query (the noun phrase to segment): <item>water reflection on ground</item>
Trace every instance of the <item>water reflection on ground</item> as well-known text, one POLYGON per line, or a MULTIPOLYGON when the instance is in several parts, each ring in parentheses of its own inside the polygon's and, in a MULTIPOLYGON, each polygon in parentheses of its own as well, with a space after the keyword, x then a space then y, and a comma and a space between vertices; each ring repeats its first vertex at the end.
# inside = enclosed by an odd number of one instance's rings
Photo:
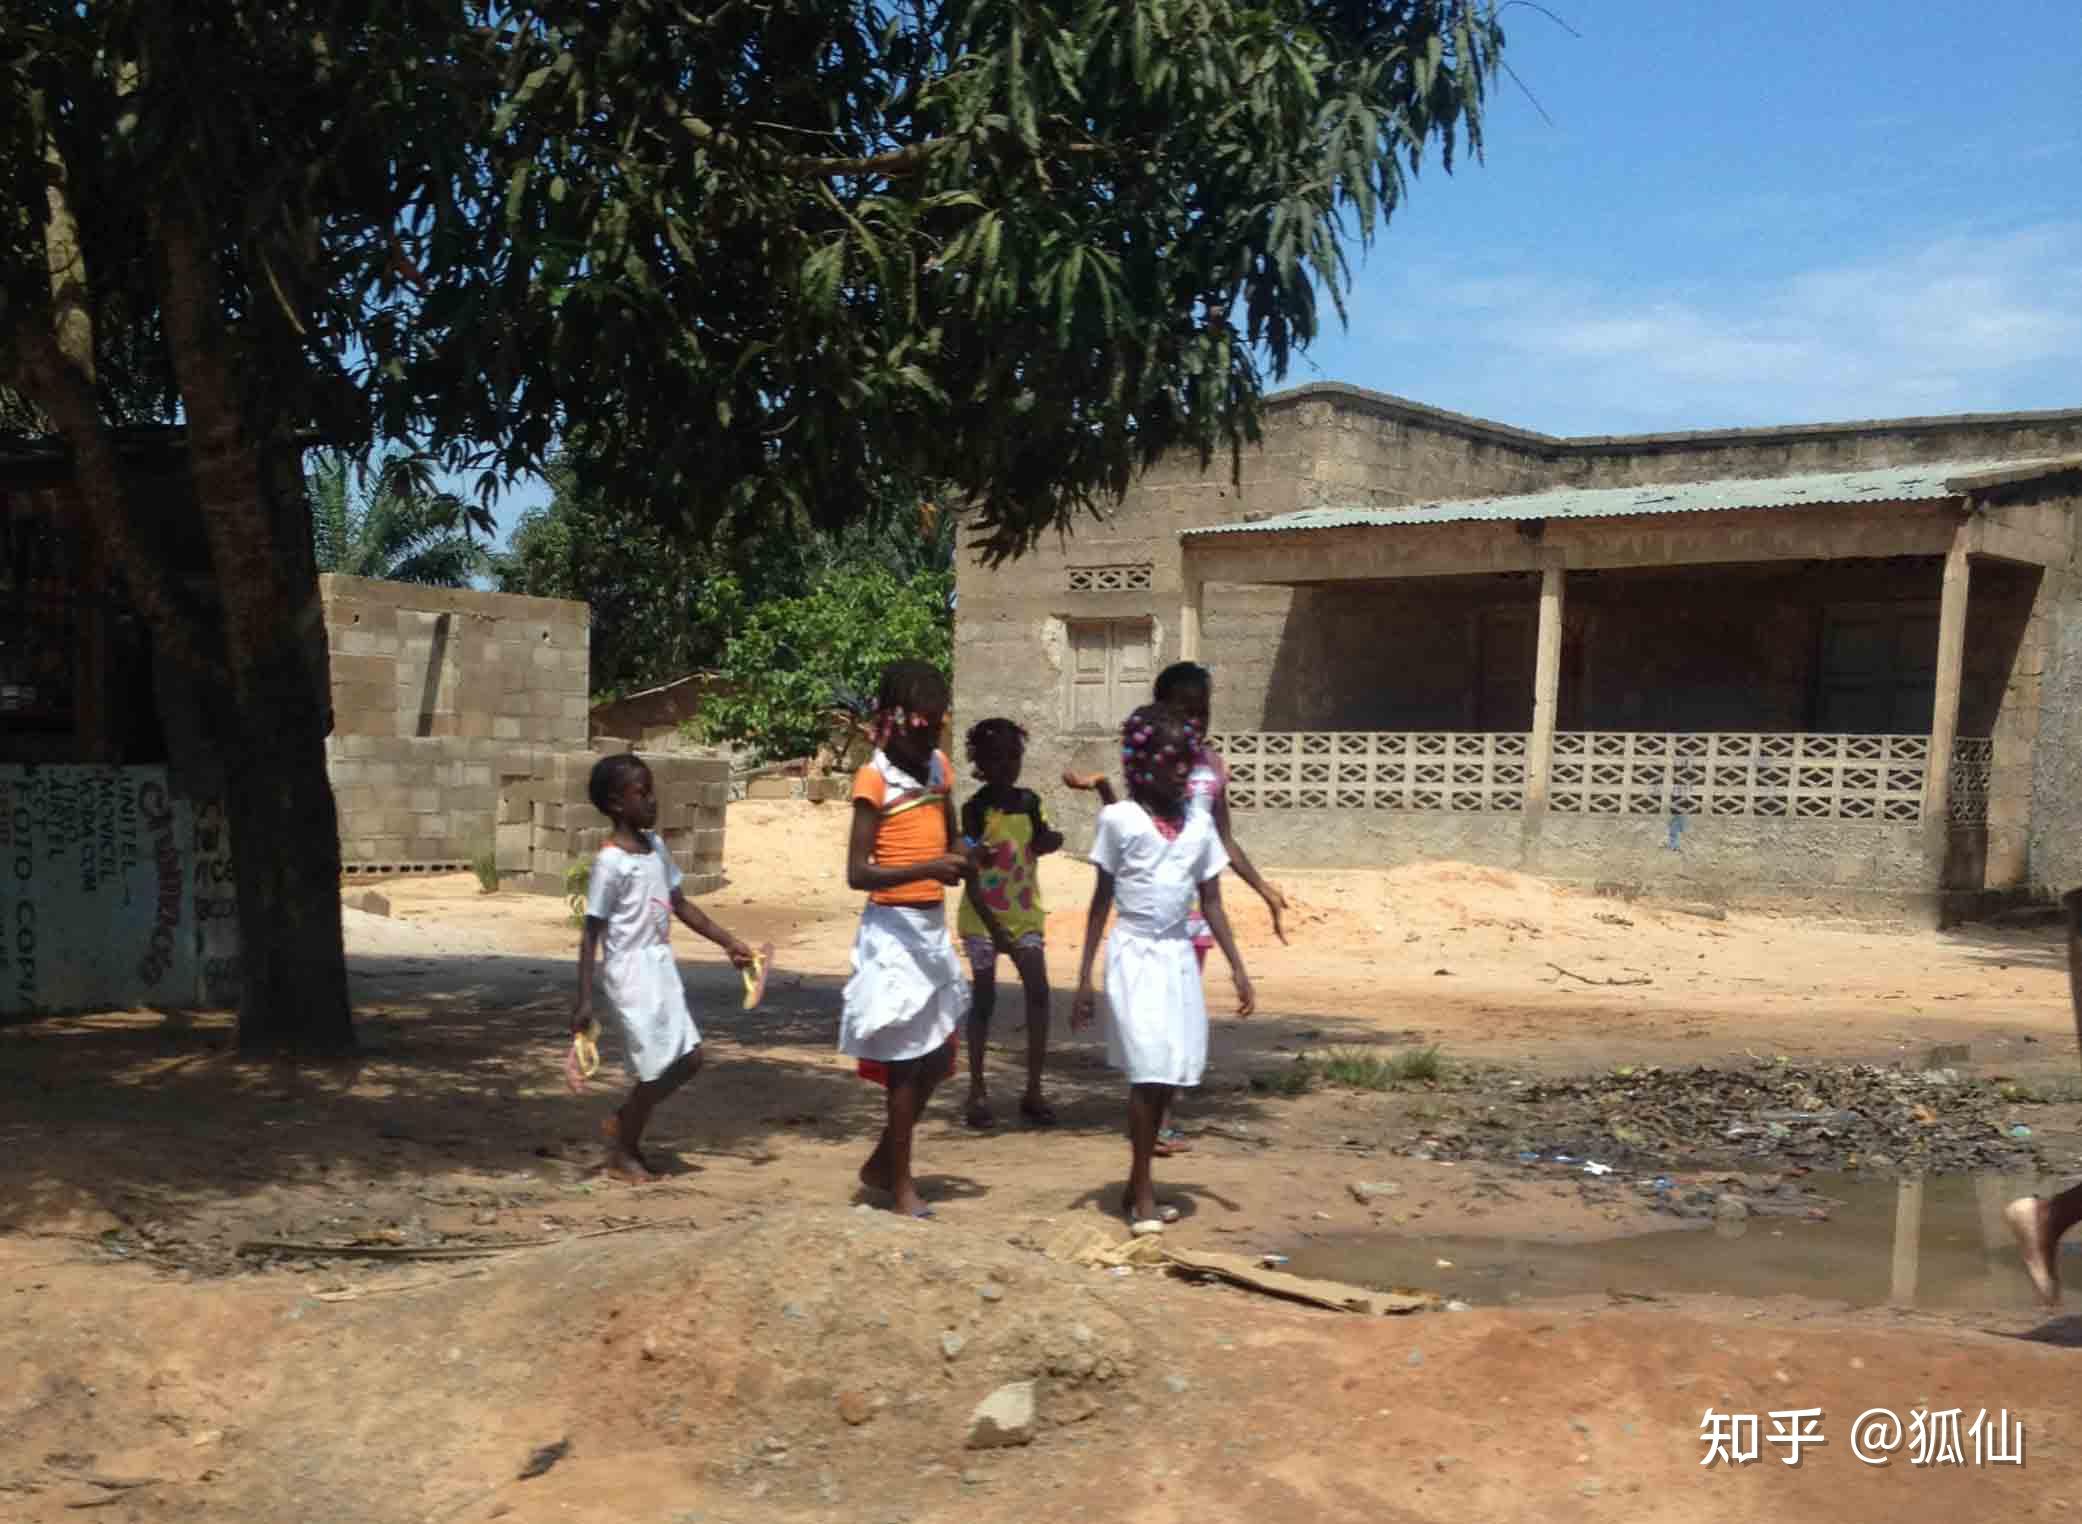
POLYGON ((1827 1221, 1764 1217, 1677 1226, 1664 1231, 1594 1241, 1554 1242, 1490 1237, 1386 1234, 1316 1239, 1292 1250, 1288 1270, 1378 1288, 1424 1289, 1480 1305, 1584 1293, 1722 1293, 1751 1297, 1795 1294, 1859 1306, 1892 1305, 1951 1310, 2024 1309, 2036 1303, 2001 1211, 2005 1203, 2038 1185, 2028 1177, 1986 1175, 1893 1180, 1817 1173, 1800 1183, 1840 1203, 1827 1221))

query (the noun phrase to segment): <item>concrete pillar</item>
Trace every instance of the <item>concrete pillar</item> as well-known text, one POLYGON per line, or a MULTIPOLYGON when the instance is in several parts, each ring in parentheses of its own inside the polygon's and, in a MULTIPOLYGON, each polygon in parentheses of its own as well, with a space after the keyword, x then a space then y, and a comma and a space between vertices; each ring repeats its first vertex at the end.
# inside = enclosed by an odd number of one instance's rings
POLYGON ((1970 577, 1970 557, 1977 544, 1978 521, 1969 517, 1958 525, 1943 571, 1935 677, 1935 701, 1921 812, 1926 889, 1936 897, 1938 919, 1942 922, 1946 867, 1949 850, 1949 790, 1952 754, 1956 737, 1962 682, 1970 577))
POLYGON ((1890 1301, 1897 1306, 1913 1305, 1917 1289, 1920 1234, 1923 1200, 1923 1181, 1919 1178, 1902 1178, 1897 1181, 1897 1209, 1892 1248, 1890 1301))
POLYGON ((1559 565, 1551 565, 1542 570, 1537 633, 1532 728, 1528 743, 1526 769, 1525 812, 1529 822, 1545 813, 1548 804, 1560 677, 1565 573, 1559 565))
POLYGON ((1187 568, 1183 577, 1179 632, 1179 659, 1183 661, 1199 661, 1201 657, 1201 615, 1204 584, 1187 568))

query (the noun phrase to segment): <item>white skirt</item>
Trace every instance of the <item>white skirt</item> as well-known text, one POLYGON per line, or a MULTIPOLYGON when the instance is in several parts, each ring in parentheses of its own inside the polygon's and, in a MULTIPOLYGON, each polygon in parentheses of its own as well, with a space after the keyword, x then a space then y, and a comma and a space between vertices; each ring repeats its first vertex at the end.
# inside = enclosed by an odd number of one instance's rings
POLYGON ((1108 1062, 1135 1084, 1157 1084, 1181 1087, 1197 1086, 1205 1067, 1209 1020, 1192 940, 1182 935, 1153 938, 1116 924, 1105 948, 1108 1062))
POLYGON ((968 990, 962 965, 947 930, 944 907, 889 906, 870 902, 864 910, 852 952, 852 973, 844 991, 839 1051, 851 1057, 889 1063, 927 1056, 938 1051, 953 1037, 968 1009, 968 990))
POLYGON ((606 959, 601 966, 602 987, 618 1019, 629 1066, 640 1081, 654 1081, 687 1054, 697 1049, 701 1042, 669 944, 653 944, 606 959))

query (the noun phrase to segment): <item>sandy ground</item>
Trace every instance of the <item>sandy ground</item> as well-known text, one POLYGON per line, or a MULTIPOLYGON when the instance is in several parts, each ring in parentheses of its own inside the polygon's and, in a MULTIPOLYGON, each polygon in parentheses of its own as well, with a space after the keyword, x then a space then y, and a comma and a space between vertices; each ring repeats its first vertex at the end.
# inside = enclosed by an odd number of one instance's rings
MULTIPOLYGON (((2082 1323, 2025 1308, 2014 1272, 1990 1258, 1986 1305, 1942 1310, 1853 1306, 1827 1288, 1539 1296, 1516 1304, 1366 1321, 1141 1272, 1121 1276, 1052 1259, 1041 1248, 1080 1225, 1118 1236, 1122 1096, 1095 1042, 1063 1032, 1091 872, 1070 859, 1048 864, 1058 1129, 962 1127, 958 1085, 937 1098, 917 1151, 934 1223, 898 1222, 857 1202, 851 1177, 876 1130, 879 1099, 832 1051, 857 901, 843 884, 841 808, 751 801, 731 808, 728 887, 705 905, 744 938, 776 943, 778 973, 759 1012, 737 1010, 735 975, 689 938, 682 963, 707 1040, 707 1071, 654 1124, 667 1178, 637 1191, 609 1183, 593 1167, 613 1064, 584 1098, 560 1082, 576 935, 553 899, 481 892, 470 878, 391 882, 389 915, 346 912, 364 1054, 350 1065, 288 1068, 239 1060, 224 1020, 113 1012, 0 1031, 0 1404, 0 1518, 256 1520, 696 1520, 1070 1517, 1121 1519, 1897 1519, 1954 1510, 2048 1517, 2075 1494, 2082 1458, 2063 1409, 2082 1323), (2004 1409, 2027 1430, 2026 1465, 1867 1467, 1850 1456, 1850 1420, 1868 1407, 2004 1409), (1796 1466, 1701 1467, 1701 1413, 1821 1406, 1827 1443, 1796 1466), (964 1451, 969 1409, 1004 1381, 1037 1380, 1042 1426, 1031 1448, 964 1451), (567 1443, 545 1475, 517 1480, 532 1452, 567 1443)), ((1509 1080, 1622 1066, 1915 1060, 1934 1043, 1968 1043, 1970 1074, 2072 1096, 2076 1063, 2060 945, 2050 931, 1923 935, 1614 903, 1495 871, 1436 864, 1396 873, 1276 874, 1295 903, 1285 947, 1240 884, 1228 896, 1264 1009, 1238 1022, 1216 960, 1211 1083, 1181 1109, 1195 1150, 1159 1169, 1181 1245, 1306 1256, 1312 1245, 1433 1242, 1590 1243, 1672 1226, 1634 1191, 1412 1156, 1407 1146, 1444 1107, 1510 1109, 1509 1080), (1437 1045, 1458 1080, 1379 1093, 1278 1085, 1299 1053, 1437 1045), (1360 1204, 1351 1184, 1387 1180, 1393 1200, 1360 1204)), ((2051 1169, 2076 1163, 2076 1107, 2019 1104, 2051 1169)), ((1003 1013, 990 1064, 1001 1117, 1018 1093, 1020 1032, 1003 1013)), ((1454 1294, 1448 1265, 1422 1289, 1454 1294)))

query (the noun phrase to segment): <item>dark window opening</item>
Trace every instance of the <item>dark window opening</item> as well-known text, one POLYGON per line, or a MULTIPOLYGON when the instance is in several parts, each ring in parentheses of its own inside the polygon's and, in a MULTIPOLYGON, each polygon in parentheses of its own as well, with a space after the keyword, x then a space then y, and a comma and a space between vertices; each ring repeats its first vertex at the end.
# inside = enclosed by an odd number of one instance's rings
POLYGON ((1815 728, 1822 733, 1928 735, 1933 724, 1938 611, 1933 601, 1893 604, 1847 605, 1829 608, 1824 613, 1815 728))

